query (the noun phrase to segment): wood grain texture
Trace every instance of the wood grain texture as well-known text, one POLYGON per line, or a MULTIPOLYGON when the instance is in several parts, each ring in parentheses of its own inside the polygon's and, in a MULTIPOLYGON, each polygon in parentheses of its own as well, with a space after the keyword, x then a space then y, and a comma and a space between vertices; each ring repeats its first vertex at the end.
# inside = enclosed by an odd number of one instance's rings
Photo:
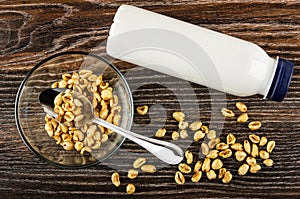
MULTIPOLYGON (((129 198, 125 191, 127 183, 132 182, 136 185, 137 189, 134 195, 138 198, 215 198, 220 197, 229 198, 297 198, 300 194, 300 14, 300 2, 295 0, 243 1, 239 0, 231 1, 177 0, 153 1, 71 0, 22 0, 0 0, 0 115, 0 198, 129 198), (228 168, 232 171, 234 178, 230 184, 225 185, 218 181, 208 181, 205 176, 199 183, 195 184, 189 181, 183 186, 176 185, 173 178, 177 166, 164 166, 155 174, 141 174, 137 179, 131 180, 127 179, 125 170, 131 167, 129 162, 135 158, 116 153, 112 158, 120 163, 122 185, 118 189, 110 183, 110 175, 114 172, 114 168, 101 164, 90 168, 77 170, 57 168, 42 161, 29 151, 19 136, 15 123, 14 112, 15 97, 20 84, 26 75, 38 62, 55 53, 76 50, 91 52, 99 50, 99 44, 106 40, 115 11, 123 3, 134 5, 247 40, 257 44, 273 57, 278 56, 295 62, 295 70, 289 92, 285 100, 281 103, 262 100, 260 96, 254 96, 243 98, 227 95, 225 99, 223 94, 195 84, 186 84, 178 79, 119 61, 115 63, 125 75, 131 88, 135 88, 133 94, 135 106, 147 104, 151 107, 149 116, 134 116, 133 132, 143 130, 143 134, 151 136, 159 125, 165 125, 168 130, 168 137, 177 126, 171 117, 171 113, 183 106, 187 112, 192 113, 196 105, 199 109, 201 115, 190 115, 190 120, 200 119, 207 125, 213 123, 222 127, 221 139, 229 132, 234 132, 241 142, 249 133, 246 126, 227 119, 223 125, 223 118, 217 116, 210 122, 212 115, 227 103, 228 108, 234 109, 235 102, 242 101, 248 105, 250 118, 262 121, 263 127, 256 134, 265 136, 276 141, 276 147, 271 156, 275 163, 272 168, 264 167, 259 173, 237 176, 238 163, 232 159, 224 161, 228 168), (171 88, 177 88, 177 97, 171 88), (178 88, 178 83, 183 86, 178 88), (186 99, 180 101, 180 97, 186 99)), ((143 155, 145 151, 127 140, 121 148, 125 152, 143 155)), ((195 154, 199 152, 199 147, 195 142, 189 147, 195 154)))

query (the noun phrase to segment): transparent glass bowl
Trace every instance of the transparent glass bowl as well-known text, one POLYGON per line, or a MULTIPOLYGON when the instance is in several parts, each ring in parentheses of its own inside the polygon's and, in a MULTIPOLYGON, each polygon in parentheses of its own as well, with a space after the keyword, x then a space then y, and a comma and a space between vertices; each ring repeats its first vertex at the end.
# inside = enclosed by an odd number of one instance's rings
POLYGON ((39 93, 45 89, 51 88, 51 83, 62 80, 62 75, 66 73, 70 73, 84 69, 92 70, 97 75, 103 75, 104 81, 108 81, 113 88, 113 93, 119 97, 119 104, 121 107, 121 115, 120 126, 126 129, 130 129, 132 124, 134 111, 133 108, 133 100, 131 92, 127 83, 123 76, 117 68, 103 58, 99 56, 82 52, 67 52, 54 55, 44 60, 32 69, 21 84, 16 98, 15 111, 16 124, 19 132, 23 140, 30 150, 39 157, 47 162, 60 167, 69 168, 83 168, 97 164, 109 157, 121 146, 125 138, 115 133, 111 134, 107 142, 102 143, 100 149, 94 150, 90 153, 85 153, 82 156, 77 150, 65 151, 61 145, 57 144, 54 138, 49 137, 45 129, 45 113, 39 102, 39 93))

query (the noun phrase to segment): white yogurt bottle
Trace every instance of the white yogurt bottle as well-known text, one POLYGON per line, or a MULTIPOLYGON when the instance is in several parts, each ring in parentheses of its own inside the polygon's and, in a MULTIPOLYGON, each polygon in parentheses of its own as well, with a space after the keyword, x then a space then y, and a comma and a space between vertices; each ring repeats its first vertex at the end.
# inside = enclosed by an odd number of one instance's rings
POLYGON ((113 23, 110 30, 106 48, 108 54, 113 57, 119 59, 154 70, 180 78, 221 91, 238 96, 250 96, 256 94, 260 94, 269 99, 276 101, 282 101, 287 93, 295 65, 291 62, 277 57, 276 59, 270 58, 263 49, 252 43, 191 24, 172 18, 132 6, 122 5, 116 12, 113 23))

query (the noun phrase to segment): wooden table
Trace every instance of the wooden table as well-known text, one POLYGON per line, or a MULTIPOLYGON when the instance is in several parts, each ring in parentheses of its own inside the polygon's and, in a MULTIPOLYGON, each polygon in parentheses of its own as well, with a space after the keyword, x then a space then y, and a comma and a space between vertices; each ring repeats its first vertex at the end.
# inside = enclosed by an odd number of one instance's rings
MULTIPOLYGON (((47 0, 41 1, 33 0, 15 1, 1 0, 0 5, 0 73, 1 80, 0 95, 1 124, 0 131, 0 198, 124 198, 131 197, 125 191, 127 183, 134 183, 138 189, 134 195, 138 198, 211 198, 220 197, 299 198, 300 194, 300 55, 300 2, 292 0, 281 1, 277 0, 263 1, 259 0, 249 1, 190 1, 139 1, 64 0, 47 0), (186 175, 186 184, 179 186, 174 181, 174 176, 177 166, 163 166, 154 174, 141 173, 136 179, 131 180, 126 177, 126 170, 130 168, 135 155, 147 155, 145 151, 130 141, 126 141, 121 148, 125 154, 117 153, 110 160, 119 160, 120 172, 122 183, 120 187, 114 187, 109 179, 115 168, 106 163, 84 169, 60 169, 44 162, 31 153, 22 141, 15 125, 14 108, 16 93, 21 82, 29 71, 42 60, 55 53, 76 50, 91 52, 96 51, 99 44, 107 39, 108 33, 115 12, 122 3, 137 6, 247 40, 259 45, 272 57, 279 56, 295 62, 295 70, 289 91, 285 100, 280 103, 264 100, 258 95, 245 98, 241 98, 209 90, 205 87, 188 83, 178 79, 119 61, 115 64, 123 73, 130 72, 127 78, 130 87, 135 88, 133 94, 135 106, 146 104, 150 106, 150 116, 140 116, 135 113, 132 130, 151 137, 159 127, 166 126, 169 138, 172 131, 176 129, 176 123, 171 116, 173 111, 180 110, 180 106, 188 113, 192 120, 201 119, 203 123, 209 126, 214 122, 221 122, 223 126, 220 136, 222 140, 230 131, 234 133, 239 141, 246 139, 250 132, 245 124, 237 124, 234 119, 227 119, 222 123, 223 119, 219 117, 215 118, 212 113, 217 112, 224 106, 234 110, 235 102, 242 101, 248 105, 250 119, 263 121, 262 128, 256 132, 260 136, 264 135, 276 141, 276 147, 271 157, 274 161, 273 167, 269 168, 262 166, 260 173, 237 176, 238 163, 232 158, 223 162, 233 174, 232 183, 224 184, 219 180, 209 181, 204 175, 199 183, 192 183, 189 178, 191 174, 186 175), (177 87, 177 94, 169 88, 182 83, 182 88, 177 87), (192 115, 195 105, 200 113, 192 115), (216 99, 214 106, 211 99, 216 99)), ((192 143, 190 148, 196 155, 200 144, 192 143)), ((149 161, 156 161, 151 156, 149 161)))

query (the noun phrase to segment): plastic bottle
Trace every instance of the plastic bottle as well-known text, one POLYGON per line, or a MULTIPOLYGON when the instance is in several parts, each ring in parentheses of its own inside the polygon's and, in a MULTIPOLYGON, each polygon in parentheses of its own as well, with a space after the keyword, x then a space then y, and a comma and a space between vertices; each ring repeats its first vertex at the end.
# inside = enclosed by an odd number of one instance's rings
POLYGON ((248 96, 256 94, 260 94, 269 99, 276 101, 282 101, 287 93, 293 72, 294 68, 294 64, 286 60, 277 57, 276 59, 270 58, 263 49, 252 43, 191 24, 172 18, 132 6, 122 5, 117 11, 114 18, 114 22, 111 27, 107 43, 107 52, 110 56, 145 67, 199 84, 237 96, 248 96))

